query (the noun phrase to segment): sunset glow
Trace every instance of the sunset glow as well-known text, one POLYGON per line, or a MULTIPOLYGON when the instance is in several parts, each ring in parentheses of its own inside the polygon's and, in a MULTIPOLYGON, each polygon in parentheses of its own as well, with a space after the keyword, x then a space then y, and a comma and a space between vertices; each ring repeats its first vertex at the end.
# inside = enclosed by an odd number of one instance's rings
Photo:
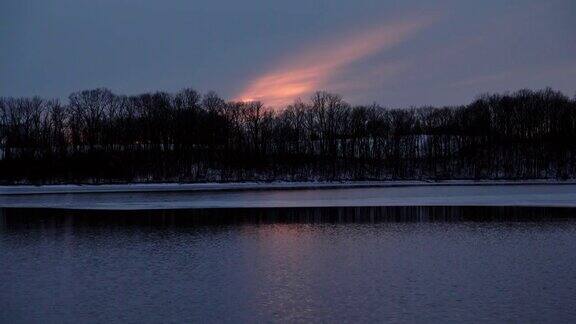
POLYGON ((354 34, 343 39, 333 40, 306 50, 301 51, 282 60, 278 68, 262 75, 250 82, 248 87, 235 97, 242 101, 247 98, 264 102, 265 104, 276 108, 284 106, 292 102, 296 99, 309 96, 313 91, 325 89, 330 86, 331 79, 343 68, 350 64, 389 48, 405 40, 430 22, 430 19, 413 19, 413 20, 380 26, 354 34))

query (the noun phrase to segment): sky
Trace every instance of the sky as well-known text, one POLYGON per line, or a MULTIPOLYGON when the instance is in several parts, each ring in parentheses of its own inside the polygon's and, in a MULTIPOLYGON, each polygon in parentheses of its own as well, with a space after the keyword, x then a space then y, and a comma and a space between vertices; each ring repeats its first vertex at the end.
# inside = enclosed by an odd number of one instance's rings
POLYGON ((120 94, 134 94, 157 90, 173 92, 190 87, 202 92, 213 90, 227 100, 260 100, 270 107, 281 107, 298 99, 307 100, 315 90, 324 90, 340 94, 351 104, 370 104, 375 102, 388 107, 465 104, 481 93, 513 91, 518 89, 551 87, 571 96, 576 95, 576 0, 491 0, 477 1, 447 0, 443 1, 415 0, 396 1, 378 0, 298 0, 284 1, 262 0, 166 0, 0 0, 0 96, 39 96, 64 99, 74 91, 104 87, 120 94))

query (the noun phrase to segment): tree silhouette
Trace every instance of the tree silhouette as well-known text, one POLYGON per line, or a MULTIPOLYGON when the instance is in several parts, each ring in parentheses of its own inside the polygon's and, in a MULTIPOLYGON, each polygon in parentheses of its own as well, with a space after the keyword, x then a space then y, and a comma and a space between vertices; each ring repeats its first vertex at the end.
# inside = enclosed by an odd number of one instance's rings
POLYGON ((0 181, 7 183, 116 182, 133 181, 211 181, 280 180, 451 179, 509 179, 568 178, 576 176, 576 100, 548 88, 539 91, 521 90, 513 93, 481 95, 466 106, 389 109, 378 106, 352 106, 337 95, 326 92, 316 92, 309 102, 297 101, 285 108, 273 110, 258 102, 227 102, 213 92, 203 95, 187 88, 174 94, 159 92, 128 96, 117 95, 106 89, 87 90, 71 94, 67 103, 39 98, 0 98, 0 181))

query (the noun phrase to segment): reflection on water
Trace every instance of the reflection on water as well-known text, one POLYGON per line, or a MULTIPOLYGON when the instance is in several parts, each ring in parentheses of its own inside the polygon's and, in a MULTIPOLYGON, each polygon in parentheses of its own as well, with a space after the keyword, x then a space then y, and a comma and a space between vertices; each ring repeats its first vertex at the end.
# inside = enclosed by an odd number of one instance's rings
POLYGON ((573 209, 500 207, 385 207, 378 208, 248 209, 153 211, 83 211, 0 209, 0 322, 239 322, 291 321, 370 322, 378 321, 409 322, 503 322, 576 322, 576 213, 573 209))
POLYGON ((409 206, 405 207, 340 207, 318 208, 255 208, 167 210, 113 210, 109 211, 91 210, 27 209, 0 209, 0 219, 5 228, 10 228, 42 226, 57 227, 110 226, 114 225, 125 226, 145 226, 174 227, 207 225, 272 224, 297 223, 302 224, 329 223, 368 223, 391 222, 434 222, 443 221, 447 222, 462 221, 545 221, 567 219, 576 219, 576 209, 570 208, 522 207, 422 206, 409 206))

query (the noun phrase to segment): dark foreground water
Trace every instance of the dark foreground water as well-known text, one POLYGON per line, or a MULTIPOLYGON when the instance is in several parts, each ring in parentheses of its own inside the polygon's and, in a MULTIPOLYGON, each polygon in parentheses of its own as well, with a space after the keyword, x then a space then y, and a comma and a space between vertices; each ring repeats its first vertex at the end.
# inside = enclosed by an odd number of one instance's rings
POLYGON ((111 322, 152 323, 181 322, 350 322, 576 322, 576 211, 570 209, 459 207, 389 207, 385 208, 362 208, 119 212, 101 211, 84 212, 5 209, 0 211, 0 323, 40 322, 44 323, 111 322))

